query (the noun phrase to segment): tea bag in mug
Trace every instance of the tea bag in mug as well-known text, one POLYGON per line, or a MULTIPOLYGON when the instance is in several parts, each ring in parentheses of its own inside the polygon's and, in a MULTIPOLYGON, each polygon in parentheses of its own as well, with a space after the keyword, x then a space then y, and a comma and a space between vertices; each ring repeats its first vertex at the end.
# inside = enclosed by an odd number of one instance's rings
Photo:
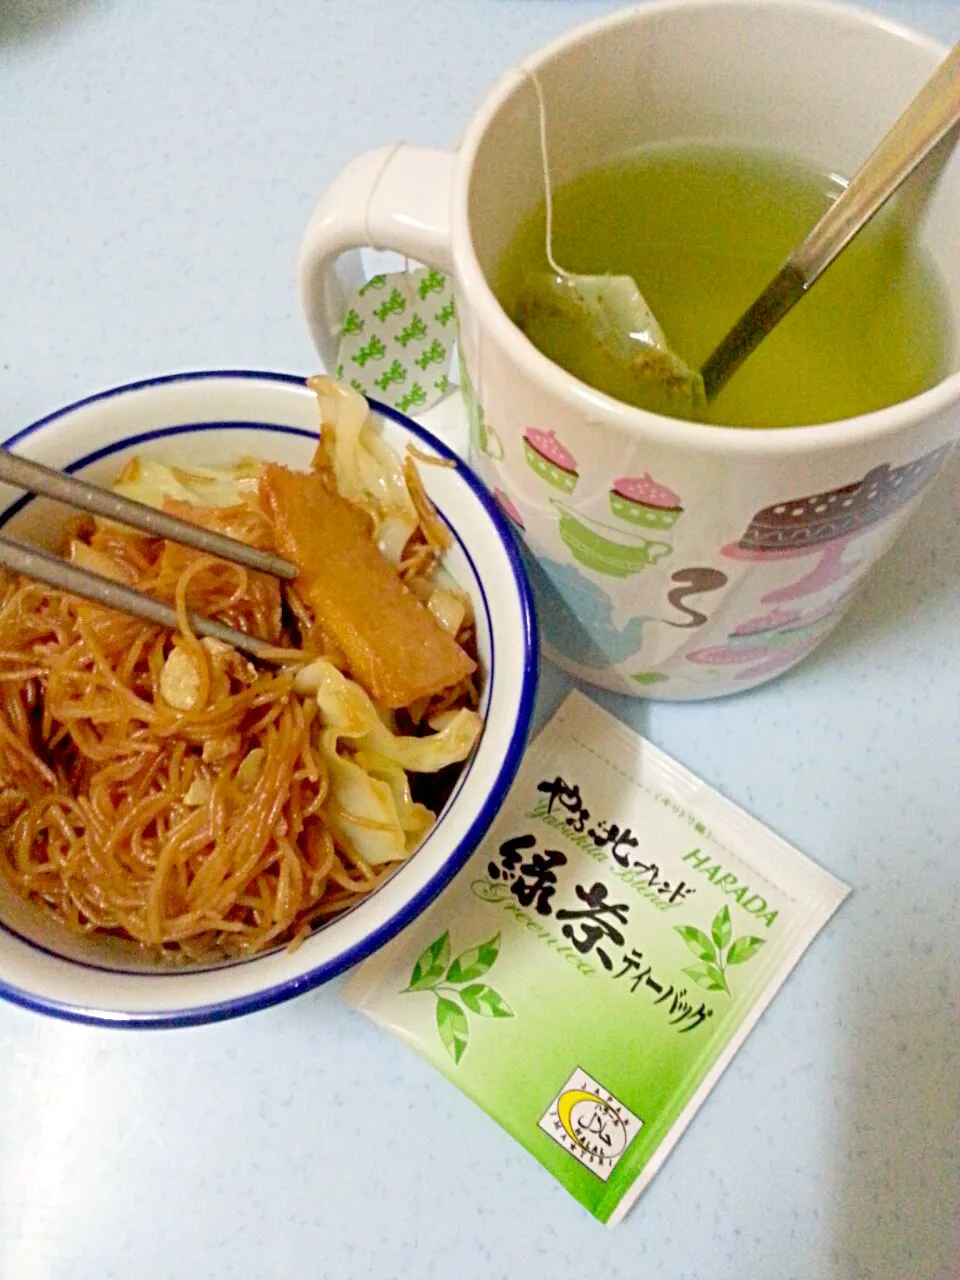
POLYGON ((539 117, 540 146, 545 196, 545 255, 551 271, 529 273, 517 301, 516 318, 520 327, 543 354, 590 385, 604 387, 624 402, 671 416, 700 418, 707 403, 701 373, 690 368, 671 348, 660 325, 632 277, 624 275, 572 273, 560 266, 553 255, 553 206, 546 131, 546 112, 542 86, 534 71, 524 68, 536 92, 539 117))

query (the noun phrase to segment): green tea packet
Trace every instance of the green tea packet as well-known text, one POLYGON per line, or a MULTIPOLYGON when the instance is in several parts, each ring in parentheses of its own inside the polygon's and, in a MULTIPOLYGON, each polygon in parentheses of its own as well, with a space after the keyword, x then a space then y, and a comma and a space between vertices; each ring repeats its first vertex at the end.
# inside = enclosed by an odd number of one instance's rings
POLYGON ((534 742, 490 834, 453 883, 412 925, 358 969, 345 991, 348 1001, 414 1047, 522 1143, 593 1215, 612 1226, 619 1221, 651 1180, 755 1022, 815 936, 846 895, 848 888, 579 692, 572 692, 534 742))

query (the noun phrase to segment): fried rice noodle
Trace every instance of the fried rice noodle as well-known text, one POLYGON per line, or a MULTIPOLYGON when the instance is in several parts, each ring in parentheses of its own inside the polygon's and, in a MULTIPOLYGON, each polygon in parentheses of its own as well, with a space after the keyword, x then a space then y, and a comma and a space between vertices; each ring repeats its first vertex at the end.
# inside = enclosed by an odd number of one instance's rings
MULTIPOLYGON (((9 574, 0 574, 0 874, 27 901, 75 934, 119 940, 154 958, 176 963, 247 956, 278 944, 300 946, 314 927, 368 895, 414 850, 434 815, 413 800, 401 760, 417 758, 418 768, 439 769, 466 756, 479 731, 475 674, 397 713, 381 707, 351 678, 347 661, 300 588, 100 519, 80 517, 64 527, 63 548, 69 559, 172 604, 179 624, 176 633, 9 574), (265 639, 280 666, 256 666, 226 644, 198 637, 190 620, 196 611, 265 639), (461 724, 455 750, 449 733, 427 734, 429 716, 447 711, 476 719, 461 724), (415 752, 390 728, 400 723, 419 737, 415 752)), ((352 497, 377 527, 393 518, 393 571, 429 600, 432 571, 450 540, 409 457, 402 464, 360 420, 354 399, 334 396, 320 379, 328 404, 348 415, 354 457, 327 427, 314 464, 332 490, 338 480, 331 457, 350 469, 352 497), (383 470, 395 517, 373 502, 377 466, 383 470)), ((196 473, 133 460, 119 477, 118 490, 266 550, 276 550, 273 527, 257 496, 265 464, 246 459, 231 473, 200 469, 196 473)), ((456 633, 443 641, 472 644, 470 612, 439 596, 434 609, 456 633)))

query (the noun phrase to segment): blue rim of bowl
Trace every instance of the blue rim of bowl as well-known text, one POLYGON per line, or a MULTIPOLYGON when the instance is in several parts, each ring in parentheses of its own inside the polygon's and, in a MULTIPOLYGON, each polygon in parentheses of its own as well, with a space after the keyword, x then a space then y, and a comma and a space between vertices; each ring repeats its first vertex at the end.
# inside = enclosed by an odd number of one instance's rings
MULTIPOLYGON (((493 497, 460 456, 438 438, 405 415, 369 397, 371 410, 408 430, 449 462, 474 494, 496 529, 508 558, 521 608, 525 652, 517 720, 501 763, 485 801, 458 846, 432 878, 377 929, 335 957, 300 975, 252 994, 179 1011, 156 1010, 131 1013, 99 1011, 33 995, 0 979, 0 997, 31 1011, 73 1022, 126 1029, 155 1029, 199 1026, 255 1012, 284 1002, 326 982, 374 953, 420 914, 460 870, 488 830, 501 807, 522 760, 532 720, 539 676, 539 633, 531 586, 512 529, 493 497)), ((0 443, 0 447, 9 448, 79 408, 139 390, 174 383, 234 378, 304 387, 307 379, 296 375, 254 370, 208 370, 164 375, 121 385, 72 403, 37 420, 0 443)))

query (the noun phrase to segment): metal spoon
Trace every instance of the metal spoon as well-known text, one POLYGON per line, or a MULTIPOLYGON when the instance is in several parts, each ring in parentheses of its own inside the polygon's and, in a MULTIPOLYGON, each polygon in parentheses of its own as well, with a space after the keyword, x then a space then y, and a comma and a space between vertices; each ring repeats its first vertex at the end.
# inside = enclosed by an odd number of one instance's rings
POLYGON ((704 363, 701 373, 707 401, 712 400, 750 353, 796 303, 960 119, 960 48, 957 44, 832 205, 704 363))

